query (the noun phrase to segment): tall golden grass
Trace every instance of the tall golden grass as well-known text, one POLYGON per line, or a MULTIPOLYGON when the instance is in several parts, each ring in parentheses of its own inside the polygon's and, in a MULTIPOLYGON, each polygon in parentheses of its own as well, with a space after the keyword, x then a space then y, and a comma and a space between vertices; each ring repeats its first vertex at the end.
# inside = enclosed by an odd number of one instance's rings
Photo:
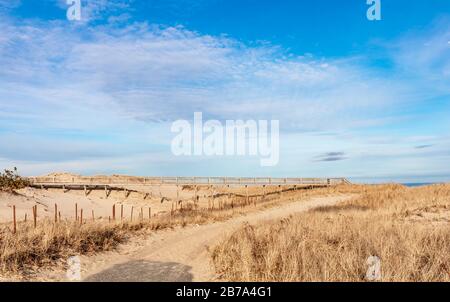
POLYGON ((192 224, 200 224, 226 218, 228 213, 219 211, 195 210, 189 208, 182 210, 174 211, 173 215, 156 216, 149 219, 136 219, 132 221, 114 222, 106 220, 86 221, 82 224, 76 221, 64 220, 56 223, 51 219, 45 219, 39 222, 36 228, 30 223, 21 222, 15 234, 7 227, 0 228, 0 274, 26 277, 28 272, 32 272, 41 267, 57 265, 59 260, 64 260, 73 255, 88 255, 97 252, 112 250, 119 244, 124 242, 134 235, 148 231, 154 231, 192 224))
POLYGON ((182 209, 174 210, 172 215, 168 214, 159 216, 154 216, 150 219, 136 219, 132 222, 128 220, 123 222, 103 220, 86 220, 81 224, 73 220, 63 220, 56 223, 50 218, 40 220, 35 229, 32 222, 20 222, 17 227, 17 231, 14 235, 11 229, 11 223, 0 225, 0 275, 9 275, 27 278, 27 273, 35 271, 42 267, 58 265, 70 256, 74 255, 91 254, 97 252, 110 250, 139 232, 153 231, 192 224, 201 224, 224 220, 236 215, 277 205, 281 202, 285 202, 314 194, 321 194, 320 190, 302 191, 292 191, 290 187, 281 194, 269 194, 265 196, 259 196, 257 203, 247 203, 246 196, 234 196, 233 203, 219 204, 217 199, 213 209, 196 208, 192 202, 186 204, 182 209))
POLYGON ((334 188, 338 192, 359 193, 358 197, 338 205, 320 208, 282 220, 255 226, 246 225, 215 247, 212 252, 212 258, 217 272, 222 279, 236 281, 365 281, 368 267, 366 262, 369 256, 378 256, 381 260, 381 281, 450 281, 450 185, 436 185, 418 188, 408 188, 398 185, 382 185, 378 186, 349 186, 334 188))

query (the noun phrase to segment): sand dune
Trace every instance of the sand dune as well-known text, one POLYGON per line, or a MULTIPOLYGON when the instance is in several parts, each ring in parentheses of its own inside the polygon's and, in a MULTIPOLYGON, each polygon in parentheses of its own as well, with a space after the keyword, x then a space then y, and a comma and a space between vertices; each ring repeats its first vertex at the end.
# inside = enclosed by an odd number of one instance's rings
MULTIPOLYGON (((172 206, 180 207, 175 201, 182 200, 183 207, 193 203, 196 195, 198 198, 197 207, 208 207, 209 196, 216 194, 232 193, 237 194, 246 194, 246 190, 241 187, 221 187, 197 186, 197 193, 192 186, 162 185, 164 186, 150 185, 143 186, 137 185, 127 185, 128 192, 118 190, 109 192, 107 197, 104 190, 96 190, 88 191, 86 196, 84 190, 74 190, 64 191, 60 189, 49 189, 27 188, 18 190, 14 193, 0 192, 0 222, 7 222, 12 220, 12 206, 16 205, 16 216, 19 221, 32 217, 32 206, 38 205, 38 217, 54 217, 55 203, 62 218, 75 218, 75 203, 79 211, 83 209, 84 217, 91 218, 93 210, 96 218, 107 218, 112 215, 112 208, 113 204, 124 207, 124 217, 130 217, 132 206, 136 216, 142 207, 147 216, 149 207, 153 216, 171 211, 172 206)), ((71 178, 74 174, 64 173, 51 173, 60 179, 71 178)), ((262 187, 248 189, 249 195, 262 193, 262 187)), ((276 186, 265 188, 265 193, 274 192, 280 189, 276 186)), ((111 176, 115 177, 128 177, 126 176, 111 176)), ((226 195, 221 198, 226 200, 226 195)))

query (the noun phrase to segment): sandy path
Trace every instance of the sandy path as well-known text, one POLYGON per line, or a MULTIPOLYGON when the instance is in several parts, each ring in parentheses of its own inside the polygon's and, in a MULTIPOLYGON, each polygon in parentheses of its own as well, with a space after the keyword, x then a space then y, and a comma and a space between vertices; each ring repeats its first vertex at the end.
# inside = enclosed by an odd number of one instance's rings
POLYGON ((139 246, 132 244, 122 245, 119 251, 103 253, 90 257, 81 257, 82 275, 84 281, 207 281, 216 279, 210 261, 208 253, 208 247, 212 246, 225 236, 229 234, 246 222, 253 224, 262 221, 283 218, 295 213, 303 212, 316 207, 331 205, 349 199, 351 195, 337 195, 330 197, 314 197, 310 199, 286 204, 279 207, 251 213, 221 222, 211 224, 160 231, 141 242, 139 246))

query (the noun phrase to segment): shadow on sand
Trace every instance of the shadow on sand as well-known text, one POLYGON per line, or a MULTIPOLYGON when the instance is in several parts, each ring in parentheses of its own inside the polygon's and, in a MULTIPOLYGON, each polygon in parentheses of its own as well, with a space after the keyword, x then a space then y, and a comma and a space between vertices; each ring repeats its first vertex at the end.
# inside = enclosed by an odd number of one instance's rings
POLYGON ((167 282, 171 281, 178 282, 191 282, 194 276, 190 273, 191 267, 179 263, 171 262, 164 262, 144 261, 140 260, 138 261, 132 261, 115 265, 110 268, 88 277, 83 281, 88 282, 167 282))

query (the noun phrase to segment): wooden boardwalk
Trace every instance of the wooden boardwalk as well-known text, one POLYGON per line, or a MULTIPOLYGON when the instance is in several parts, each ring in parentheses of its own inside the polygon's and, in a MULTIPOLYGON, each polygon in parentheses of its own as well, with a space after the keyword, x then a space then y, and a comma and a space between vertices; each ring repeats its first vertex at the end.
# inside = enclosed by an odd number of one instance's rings
POLYGON ((265 178, 233 177, 128 177, 120 176, 118 177, 97 176, 93 177, 74 177, 62 180, 57 177, 28 177, 32 187, 52 188, 83 189, 107 189, 122 188, 132 186, 175 185, 192 185, 231 186, 268 186, 272 185, 285 186, 326 186, 342 184, 349 184, 348 180, 344 178, 273 178, 269 177, 265 178))

